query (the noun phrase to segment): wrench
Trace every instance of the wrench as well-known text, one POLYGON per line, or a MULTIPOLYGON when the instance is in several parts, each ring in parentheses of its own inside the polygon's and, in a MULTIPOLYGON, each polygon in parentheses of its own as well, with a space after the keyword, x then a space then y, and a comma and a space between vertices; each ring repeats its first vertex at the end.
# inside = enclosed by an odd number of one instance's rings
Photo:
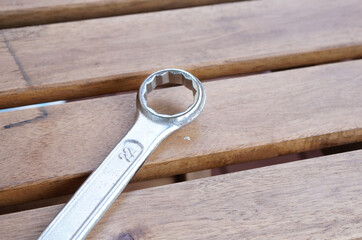
POLYGON ((194 120, 200 113, 205 105, 206 95, 203 87, 201 83, 196 77, 185 71, 177 69, 166 69, 154 73, 147 77, 140 87, 137 97, 137 118, 133 126, 125 136, 110 153, 102 163, 90 176, 56 217, 41 235, 39 239, 63 240, 70 239, 84 239, 90 231, 122 191, 148 157, 160 143, 164 139, 171 133, 194 120), (159 114, 147 106, 147 96, 155 87, 168 83, 181 84, 193 91, 194 99, 193 103, 183 112, 172 115, 159 114))

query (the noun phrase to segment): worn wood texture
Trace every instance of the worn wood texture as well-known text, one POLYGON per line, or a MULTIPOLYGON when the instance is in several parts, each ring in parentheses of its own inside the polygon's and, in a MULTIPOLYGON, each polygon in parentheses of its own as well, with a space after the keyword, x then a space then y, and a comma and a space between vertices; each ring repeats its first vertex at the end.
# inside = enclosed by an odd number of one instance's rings
MULTIPOLYGON (((278 0, 251 1, 133 15, 68 23, 46 25, 16 29, 2 30, 2 37, 16 62, 28 86, 20 85, 4 91, 0 80, 0 108, 61 99, 69 99, 128 90, 137 89, 144 77, 153 71, 165 68, 176 67, 188 70, 201 79, 213 78, 221 76, 285 68, 362 57, 362 5, 359 0, 310 0, 300 1, 278 0)), ((15 73, 5 71, 1 76, 18 82, 18 77, 8 76, 15 73)))
POLYGON ((190 7, 235 1, 237 0, 64 0, 43 0, 39 1, 17 0, 2 0, 0 3, 0 28, 10 28, 44 24, 96 18, 113 16, 154 11, 190 7))
MULTIPOLYGON (((291 153, 362 141, 362 60, 357 60, 301 69, 214 81, 205 83, 207 98, 205 109, 194 122, 169 136, 156 150, 137 174, 135 179, 142 180, 179 174, 291 153)), ((0 145, 0 207, 62 194, 66 191, 74 191, 75 179, 84 177, 96 168, 131 126, 134 120, 136 108, 135 92, 117 96, 81 101, 47 107, 41 111, 42 118, 18 123, 13 120, 16 116, 26 114, 28 110, 0 114, 0 139, 4 140, 0 145)), ((165 89, 155 90, 151 98, 164 110, 185 104, 183 86, 165 89)))
MULTIPOLYGON (((362 150, 278 165, 207 178, 122 194, 91 232, 88 239, 117 239, 120 235, 129 233, 135 239, 160 239, 295 239, 356 239, 362 237, 362 150)), ((58 205, 40 209, 0 216, 0 234, 3 239, 36 239, 64 205, 58 205)))

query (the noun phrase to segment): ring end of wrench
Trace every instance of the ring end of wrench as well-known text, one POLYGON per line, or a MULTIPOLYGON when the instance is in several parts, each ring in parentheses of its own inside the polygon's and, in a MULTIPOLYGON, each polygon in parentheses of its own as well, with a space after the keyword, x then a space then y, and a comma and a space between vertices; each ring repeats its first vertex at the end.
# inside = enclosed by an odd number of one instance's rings
POLYGON ((177 69, 165 69, 156 72, 147 77, 140 87, 137 98, 137 104, 140 111, 147 117, 151 119, 159 122, 163 122, 167 124, 171 123, 180 127, 185 125, 191 122, 200 114, 204 107, 206 100, 206 94, 203 86, 199 79, 198 79, 190 73, 183 70, 177 69), (179 85, 183 85, 192 91, 194 96, 194 100, 192 104, 184 111, 176 114, 170 115, 164 114, 160 114, 155 111, 147 105, 147 95, 154 89, 158 86, 163 85, 169 83, 171 83, 179 85))

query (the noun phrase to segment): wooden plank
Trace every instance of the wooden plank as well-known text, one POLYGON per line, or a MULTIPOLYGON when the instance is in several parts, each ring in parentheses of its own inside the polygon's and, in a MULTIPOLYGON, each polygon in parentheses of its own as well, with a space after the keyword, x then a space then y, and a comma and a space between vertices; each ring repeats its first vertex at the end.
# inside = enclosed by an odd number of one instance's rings
POLYGON ((2 0, 0 3, 0 28, 10 28, 61 22, 87 19, 113 16, 129 14, 155 11, 180 8, 192 7, 197 6, 236 1, 237 0, 151 0, 64 0, 52 0, 48 1, 44 0, 38 1, 19 0, 15 1, 11 0, 2 0))
MULTIPOLYGON (((278 165, 223 175, 122 194, 91 232, 88 239, 116 239, 123 234, 129 234, 135 239, 271 239, 306 239, 306 237, 314 239, 354 239, 362 237, 362 209, 360 205, 362 201, 362 150, 278 165)), ((3 239, 36 239, 64 205, 58 205, 40 209, 0 216, 0 233, 3 239)))
MULTIPOLYGON (((196 121, 171 135, 164 141, 146 162, 134 179, 142 180, 163 177, 287 154, 355 142, 362 141, 362 60, 358 60, 295 70, 215 81, 205 83, 207 98, 205 109, 196 121)), ((136 108, 135 103, 136 93, 129 93, 116 96, 75 102, 45 108, 47 114, 43 119, 11 128, 3 128, 4 124, 18 114, 23 115, 26 111, 15 112, 0 114, 0 139, 7 139, 0 144, 0 207, 63 194, 67 191, 74 191, 76 180, 85 176, 95 169, 133 124, 136 108)), ((155 90, 154 98, 163 110, 184 104, 184 87, 155 90)))
POLYGON ((63 99, 69 99, 122 91, 137 89, 144 77, 153 71, 165 68, 176 67, 188 70, 201 79, 215 78, 221 76, 316 64, 362 57, 362 5, 359 0, 309 0, 303 1, 269 0, 222 4, 193 8, 67 23, 47 25, 17 29, 2 30, 3 37, 11 46, 29 86, 25 87, 21 86, 4 91, 0 83, 0 108, 63 99))

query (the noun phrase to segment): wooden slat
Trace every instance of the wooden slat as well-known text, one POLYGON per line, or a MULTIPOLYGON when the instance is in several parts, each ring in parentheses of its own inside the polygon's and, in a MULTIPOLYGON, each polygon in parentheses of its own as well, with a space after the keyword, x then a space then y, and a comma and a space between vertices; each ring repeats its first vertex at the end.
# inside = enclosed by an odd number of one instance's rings
MULTIPOLYGON (((167 176, 286 154, 354 142, 362 141, 362 60, 353 61, 287 71, 209 82, 205 83, 207 98, 205 109, 196 121, 171 135, 156 150, 137 174, 135 179, 142 180, 167 176)), ((0 140, 0 207, 67 193, 77 187, 75 183, 77 178, 82 178, 96 168, 131 126, 135 117, 135 92, 117 96, 81 101, 47 107, 43 111, 44 118, 18 125, 11 119, 28 111, 22 111, 0 114, 0 140), (17 125, 9 128, 9 124, 17 125)), ((155 98, 164 110, 173 106, 184 103, 183 87, 155 90, 155 98)))
MULTIPOLYGON (((118 239, 123 234, 129 234, 135 239, 276 239, 356 239, 362 237, 362 151, 352 152, 256 169, 197 180, 127 193, 120 196, 101 220, 90 233, 88 239, 118 239)), ((0 216, 0 234, 3 239, 36 239, 64 205, 58 205, 40 209, 0 216)))
POLYGON ((199 6, 219 3, 237 1, 235 0, 43 0, 39 1, 17 0, 2 0, 0 3, 0 28, 10 28, 52 23, 78 20, 104 17, 138 13, 171 9, 199 6))
MULTIPOLYGON (((16 29, 3 30, 2 34, 12 55, 18 59, 17 63, 29 87, 20 86, 4 91, 0 80, 0 108, 61 99, 69 99, 114 92, 137 89, 144 77, 155 70, 173 67, 189 70, 201 79, 213 78, 221 76, 285 68, 362 57, 362 5, 359 0, 311 0, 301 1, 279 0, 269 0, 222 4, 193 8, 66 23, 16 29)), ((11 78, 6 72, 0 76, 11 78)))

